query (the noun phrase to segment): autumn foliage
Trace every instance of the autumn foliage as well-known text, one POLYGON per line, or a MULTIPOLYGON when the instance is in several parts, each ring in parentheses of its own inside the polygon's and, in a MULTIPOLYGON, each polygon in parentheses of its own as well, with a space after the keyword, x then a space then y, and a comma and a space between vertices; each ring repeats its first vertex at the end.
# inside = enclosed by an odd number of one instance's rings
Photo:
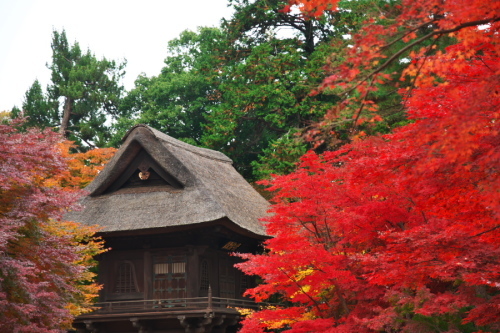
POLYGON ((292 6, 296 6, 300 8, 300 9, 306 16, 320 18, 325 11, 330 11, 335 10, 339 0, 319 0, 311 1, 305 0, 307 1, 297 0, 290 0, 288 5, 287 5, 281 10, 287 13, 291 11, 292 6))
POLYGON ((311 152, 304 155, 295 173, 277 177, 268 183, 276 194, 266 228, 273 238, 265 242, 267 253, 260 255, 242 255, 247 261, 239 266, 247 273, 259 275, 265 282, 247 293, 259 301, 280 299, 280 303, 247 316, 242 332, 284 331, 297 333, 318 332, 498 332, 500 328, 500 124, 500 3, 496 1, 455 1, 403 1, 393 25, 377 26, 368 22, 363 32, 355 38, 350 56, 334 75, 325 81, 325 86, 342 87, 346 91, 345 108, 356 105, 355 117, 365 110, 357 103, 370 100, 370 93, 377 89, 371 82, 394 79, 383 73, 384 64, 404 56, 410 59, 402 77, 411 77, 412 86, 401 91, 408 116, 413 122, 385 136, 362 137, 336 151, 317 154, 311 152), (408 48, 393 57, 385 55, 380 51, 395 38, 404 39, 408 48), (430 45, 419 48, 424 39, 436 39, 444 36, 452 37, 454 42, 440 52, 430 45), (423 26, 428 30, 423 34, 419 31, 423 26))
POLYGON ((67 160, 68 168, 56 176, 55 179, 61 187, 64 187, 70 189, 81 189, 88 185, 103 168, 107 162, 111 159, 117 150, 116 148, 97 148, 82 152, 72 152, 72 148, 76 148, 73 142, 69 141, 64 141, 59 144, 62 156, 67 160))
POLYGON ((93 256, 102 252, 103 243, 92 237, 97 228, 84 226, 71 222, 65 222, 60 219, 70 207, 76 208, 74 203, 82 193, 73 189, 69 191, 59 186, 58 177, 67 170, 67 161, 61 154, 57 143, 61 142, 59 135, 48 129, 43 131, 32 129, 22 132, 17 130, 22 122, 18 120, 14 120, 9 124, 0 124, 0 332, 57 332, 70 327, 73 316, 89 311, 92 305, 92 301, 100 287, 94 283, 94 274, 89 270, 94 265, 93 256))

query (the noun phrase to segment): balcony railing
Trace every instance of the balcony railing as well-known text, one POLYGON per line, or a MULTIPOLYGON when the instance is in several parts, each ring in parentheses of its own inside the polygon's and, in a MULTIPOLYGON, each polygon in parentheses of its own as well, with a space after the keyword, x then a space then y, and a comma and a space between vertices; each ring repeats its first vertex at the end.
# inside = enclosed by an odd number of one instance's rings
POLYGON ((142 312, 163 312, 186 311, 194 310, 210 312, 225 309, 234 309, 235 311, 239 308, 244 308, 257 309, 259 305, 254 302, 249 300, 212 297, 199 297, 197 298, 167 299, 123 301, 103 302, 95 304, 96 310, 91 314, 119 313, 142 312))

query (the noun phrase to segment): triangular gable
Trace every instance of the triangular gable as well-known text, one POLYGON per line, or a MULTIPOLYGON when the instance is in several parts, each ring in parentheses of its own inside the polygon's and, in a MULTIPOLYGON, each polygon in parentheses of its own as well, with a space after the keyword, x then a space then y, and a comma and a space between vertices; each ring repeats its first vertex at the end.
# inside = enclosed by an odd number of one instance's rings
POLYGON ((115 192, 124 192, 164 190, 179 190, 183 188, 183 185, 174 177, 165 170, 143 149, 141 149, 127 167, 123 171, 121 175, 102 193, 107 194, 115 192))
MULTIPOLYGON (((148 188, 152 190, 179 190, 190 185, 195 180, 191 173, 168 148, 164 146, 148 128, 137 128, 132 134, 127 136, 126 140, 113 158, 103 170, 90 185, 86 188, 90 193, 91 197, 119 192, 124 192, 120 189, 129 188, 148 188), (140 177, 149 172, 147 179, 140 179, 140 177)), ((126 190, 130 192, 134 190, 126 190)))

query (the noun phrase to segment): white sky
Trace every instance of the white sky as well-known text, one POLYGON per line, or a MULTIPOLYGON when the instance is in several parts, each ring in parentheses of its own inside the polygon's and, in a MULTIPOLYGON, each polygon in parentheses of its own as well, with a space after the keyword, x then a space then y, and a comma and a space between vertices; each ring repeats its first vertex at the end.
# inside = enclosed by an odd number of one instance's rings
POLYGON ((127 60, 126 73, 123 83, 127 90, 131 90, 134 81, 141 72, 151 76, 159 74, 167 54, 167 42, 179 36, 181 32, 187 29, 195 31, 198 26, 218 26, 222 17, 230 18, 232 12, 227 6, 227 0, 92 0, 79 1, 75 0, 0 0, 0 111, 9 110, 15 105, 21 107, 25 92, 37 78, 45 89, 50 80, 50 71, 45 65, 51 61, 51 43, 52 31, 65 29, 68 40, 72 45, 76 40, 84 51, 88 48, 99 58, 104 57, 113 60, 127 60))

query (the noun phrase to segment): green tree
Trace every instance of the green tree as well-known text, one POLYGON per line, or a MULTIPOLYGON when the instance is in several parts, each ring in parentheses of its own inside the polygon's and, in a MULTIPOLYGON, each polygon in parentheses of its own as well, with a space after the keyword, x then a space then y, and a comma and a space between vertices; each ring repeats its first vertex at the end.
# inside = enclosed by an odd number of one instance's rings
POLYGON ((119 82, 123 76, 125 63, 118 63, 103 58, 99 60, 90 50, 83 52, 76 41, 72 46, 68 42, 64 29, 62 32, 54 31, 52 41, 52 62, 47 66, 51 71, 51 83, 48 87, 49 98, 57 114, 57 119, 51 120, 59 125, 59 131, 67 138, 76 142, 80 145, 85 144, 91 147, 101 147, 105 145, 111 136, 109 123, 119 115, 118 105, 123 94, 123 87, 119 82))
POLYGON ((22 110, 14 108, 12 112, 12 117, 17 117, 22 116, 28 118, 23 124, 24 127, 37 127, 41 128, 50 127, 54 127, 58 125, 57 120, 58 119, 56 110, 51 105, 48 98, 43 91, 42 87, 37 78, 25 94, 24 101, 23 100, 22 110))
POLYGON ((290 135, 291 132, 305 132, 338 104, 339 98, 331 89, 317 90, 328 73, 326 65, 334 66, 341 61, 344 51, 348 46, 347 34, 354 33, 373 10, 368 11, 360 6, 356 7, 349 2, 344 3, 345 9, 338 12, 329 11, 315 18, 308 18, 300 13, 295 14, 290 11, 285 1, 269 0, 238 0, 231 2, 236 11, 234 17, 223 25, 230 39, 231 47, 227 52, 230 66, 224 66, 226 78, 220 84, 221 101, 207 117, 207 127, 204 133, 203 144, 225 152, 235 161, 235 165, 248 179, 267 177, 272 173, 286 173, 293 170, 296 159, 306 150, 311 148, 304 136, 290 135), (330 56, 337 53, 337 58, 330 56))
MULTIPOLYGON (((293 23, 297 28, 298 36, 277 37, 272 27, 282 26, 278 19, 269 14, 260 22, 244 21, 249 4, 235 5, 237 13, 231 21, 225 22, 218 28, 202 28, 195 32, 186 31, 178 38, 169 43, 169 56, 161 73, 156 77, 139 77, 134 88, 124 100, 122 106, 123 117, 118 121, 116 138, 121 137, 126 129, 137 123, 145 123, 184 141, 223 151, 235 161, 235 166, 249 179, 254 177, 251 165, 266 148, 286 142, 298 146, 302 152, 306 147, 304 142, 297 141, 295 135, 285 140, 279 139, 293 128, 306 126, 325 112, 329 104, 318 105, 326 100, 335 101, 334 97, 324 94, 309 97, 309 92, 321 83, 323 76, 321 68, 324 64, 324 56, 332 51, 326 42, 327 35, 324 24, 316 20, 314 24, 302 18, 302 25, 315 28, 311 41, 303 36, 309 36, 309 32, 304 33, 299 23, 293 23), (268 19, 268 29, 258 28, 268 19)), ((276 2, 272 10, 278 14, 280 2, 276 2)), ((287 19, 285 15, 279 14, 280 18, 287 19)), ((113 145, 119 140, 113 139, 113 145)))
MULTIPOLYGON (((121 109, 123 115, 116 125, 116 134, 112 141, 113 146, 133 124, 144 123, 187 142, 222 151, 232 158, 237 169, 249 180, 268 177, 272 173, 284 174, 293 170, 298 157, 311 148, 321 151, 349 141, 357 132, 352 131, 353 115, 351 110, 344 112, 342 121, 330 121, 339 119, 336 112, 340 109, 338 91, 331 89, 318 89, 334 67, 342 62, 352 42, 348 37, 355 33, 365 20, 378 17, 394 9, 396 2, 366 0, 341 2, 339 11, 329 11, 315 18, 308 18, 301 14, 289 12, 285 1, 269 0, 239 0, 231 2, 236 11, 231 20, 222 22, 219 28, 201 28, 196 32, 187 31, 169 43, 169 54, 161 73, 154 77, 139 77, 134 88, 123 101, 121 109), (318 136, 325 135, 329 138, 318 145, 318 136), (308 142, 314 140, 315 146, 308 142)), ((397 87, 392 86, 385 89, 378 102, 388 114, 403 118, 397 87)), ((355 131, 388 131, 390 127, 387 122, 379 123, 371 122, 355 131)), ((386 71, 398 72, 397 63, 386 71)))
MULTIPOLYGON (((219 86, 221 96, 220 101, 207 116, 207 125, 203 138, 203 144, 224 152, 233 159, 237 168, 248 178, 258 175, 263 175, 260 169, 260 164, 257 159, 268 151, 270 147, 277 147, 271 153, 281 150, 281 144, 288 143, 305 147, 305 143, 281 139, 292 129, 305 127, 311 122, 316 121, 330 108, 335 104, 336 96, 325 93, 311 97, 310 92, 320 84, 324 76, 321 68, 324 63, 324 55, 332 51, 328 44, 318 46, 312 54, 309 55, 300 47, 300 40, 292 38, 283 39, 273 38, 266 42, 258 45, 250 45, 242 51, 247 53, 227 68, 226 77, 219 86)), ((272 172, 286 172, 286 169, 276 169, 272 172)), ((284 155, 280 156, 274 154, 277 159, 288 158, 284 155)), ((268 154, 264 159, 273 155, 268 154)))
POLYGON ((121 108, 123 115, 119 120, 116 126, 116 134, 112 140, 111 144, 116 146, 125 132, 133 125, 140 123, 147 124, 178 139, 197 145, 201 144, 201 138, 205 124, 205 117, 219 101, 218 87, 220 79, 216 72, 222 67, 221 55, 228 46, 226 36, 220 28, 200 28, 197 32, 185 31, 176 39, 169 42, 168 47, 169 56, 165 60, 165 66, 159 75, 151 77, 139 76, 135 83, 135 88, 129 92, 123 100, 121 108))
POLYGON ((307 54, 313 53, 318 43, 330 39, 333 35, 341 33, 347 33, 350 29, 348 23, 341 25, 333 24, 337 19, 338 14, 330 11, 323 13, 322 17, 312 18, 308 18, 300 13, 291 13, 287 5, 288 1, 278 0, 229 0, 236 12, 230 21, 224 21, 223 25, 227 26, 233 37, 240 39, 244 36, 255 44, 263 44, 271 38, 276 38, 276 34, 285 35, 296 37, 301 40, 301 46, 307 54))

